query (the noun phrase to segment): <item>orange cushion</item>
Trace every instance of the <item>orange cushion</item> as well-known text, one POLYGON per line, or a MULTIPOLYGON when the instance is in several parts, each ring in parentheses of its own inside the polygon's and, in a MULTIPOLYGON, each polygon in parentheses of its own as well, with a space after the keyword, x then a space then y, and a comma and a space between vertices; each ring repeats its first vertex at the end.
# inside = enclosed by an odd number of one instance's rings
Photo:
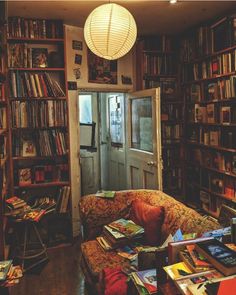
POLYGON ((132 201, 132 206, 130 214, 130 219, 137 224, 143 227, 145 231, 145 237, 148 244, 152 246, 156 246, 160 245, 161 237, 161 229, 164 219, 164 207, 162 206, 152 206, 142 201, 137 199, 132 201))

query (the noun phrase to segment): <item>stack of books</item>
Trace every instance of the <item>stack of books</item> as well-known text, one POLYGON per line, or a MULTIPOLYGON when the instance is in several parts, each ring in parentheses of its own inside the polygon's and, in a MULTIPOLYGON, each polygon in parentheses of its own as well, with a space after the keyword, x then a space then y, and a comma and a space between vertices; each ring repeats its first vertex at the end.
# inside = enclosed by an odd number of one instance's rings
POLYGON ((134 223, 133 221, 121 218, 103 227, 103 232, 102 236, 97 238, 97 240, 102 247, 106 250, 108 250, 118 248, 129 244, 142 239, 144 234, 144 228, 134 223))
POLYGON ((25 201, 24 200, 17 197, 18 196, 13 196, 13 197, 6 199, 6 203, 7 207, 9 207, 11 209, 18 209, 22 208, 26 205, 27 205, 25 201))
POLYGON ((12 261, 13 260, 3 260, 5 261, 0 261, 0 287, 9 287, 18 283, 19 283, 19 277, 20 279, 23 275, 21 267, 17 265, 18 266, 13 266, 12 261))

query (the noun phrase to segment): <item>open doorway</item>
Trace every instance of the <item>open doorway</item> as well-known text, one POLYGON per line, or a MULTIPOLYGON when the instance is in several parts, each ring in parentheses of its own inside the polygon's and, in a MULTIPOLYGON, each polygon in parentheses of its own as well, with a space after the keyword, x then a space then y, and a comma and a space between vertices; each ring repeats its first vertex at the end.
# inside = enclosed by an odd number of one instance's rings
POLYGON ((87 92, 80 92, 78 98, 78 106, 80 130, 80 155, 81 177, 81 194, 83 195, 93 193, 101 189, 108 190, 117 190, 126 189, 125 149, 125 139, 124 100, 124 93, 87 92))

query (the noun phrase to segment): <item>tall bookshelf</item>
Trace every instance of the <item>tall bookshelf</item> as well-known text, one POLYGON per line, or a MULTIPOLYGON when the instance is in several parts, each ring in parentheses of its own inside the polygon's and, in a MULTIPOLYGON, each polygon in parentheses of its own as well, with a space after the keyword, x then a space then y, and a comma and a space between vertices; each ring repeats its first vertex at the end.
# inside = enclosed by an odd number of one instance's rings
POLYGON ((6 220, 4 217, 4 207, 5 199, 9 192, 9 183, 8 179, 9 171, 9 152, 8 154, 9 146, 9 140, 8 117, 8 109, 6 95, 6 66, 5 62, 6 54, 6 24, 0 20, 0 197, 1 195, 0 202, 0 259, 6 259, 8 256, 8 248, 5 237, 6 220))
POLYGON ((185 161, 186 175, 185 188, 188 204, 202 208, 206 212, 217 218, 223 203, 235 208, 236 192, 236 74, 236 18, 232 16, 227 16, 213 22, 194 29, 185 36, 181 43, 182 79, 182 87, 185 98, 185 136, 186 156, 185 161))
MULTIPOLYGON (((11 152, 10 150, 11 180, 11 193, 29 202, 35 199, 45 197, 54 199, 58 207, 62 207, 62 191, 70 191, 70 174, 68 112, 67 89, 64 50, 64 30, 62 21, 58 20, 32 19, 11 16, 8 20, 7 42, 8 60, 8 70, 10 126, 9 127, 11 152)), ((52 229, 51 217, 54 224, 66 225, 65 232, 71 232, 71 221, 70 212, 71 204, 70 199, 65 208, 49 215, 47 223, 47 230, 49 235, 56 234, 52 229)), ((51 240, 52 236, 48 236, 47 240, 51 240)))
POLYGON ((175 37, 165 35, 151 36, 139 39, 137 43, 137 47, 136 55, 137 59, 136 66, 137 77, 136 75, 137 88, 138 90, 158 87, 161 86, 161 120, 162 142, 163 174, 163 191, 182 200, 183 194, 183 148, 182 143, 183 121, 183 101, 179 91, 179 86, 178 51, 178 47, 175 37))

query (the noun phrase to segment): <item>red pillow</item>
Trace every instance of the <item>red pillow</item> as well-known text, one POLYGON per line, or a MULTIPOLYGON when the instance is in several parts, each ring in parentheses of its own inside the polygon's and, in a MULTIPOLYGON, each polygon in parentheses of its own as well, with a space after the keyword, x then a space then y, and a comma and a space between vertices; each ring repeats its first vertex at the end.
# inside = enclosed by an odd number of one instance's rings
POLYGON ((122 272, 120 267, 118 267, 113 269, 109 268, 106 268, 103 270, 104 274, 105 288, 104 295, 126 295, 127 293, 127 276, 122 272))
POLYGON ((164 219, 164 207, 162 206, 152 206, 140 200, 133 200, 132 202, 132 206, 130 214, 130 219, 137 224, 143 227, 145 231, 145 237, 148 244, 152 246, 156 246, 160 245, 161 237, 161 229, 164 219))

